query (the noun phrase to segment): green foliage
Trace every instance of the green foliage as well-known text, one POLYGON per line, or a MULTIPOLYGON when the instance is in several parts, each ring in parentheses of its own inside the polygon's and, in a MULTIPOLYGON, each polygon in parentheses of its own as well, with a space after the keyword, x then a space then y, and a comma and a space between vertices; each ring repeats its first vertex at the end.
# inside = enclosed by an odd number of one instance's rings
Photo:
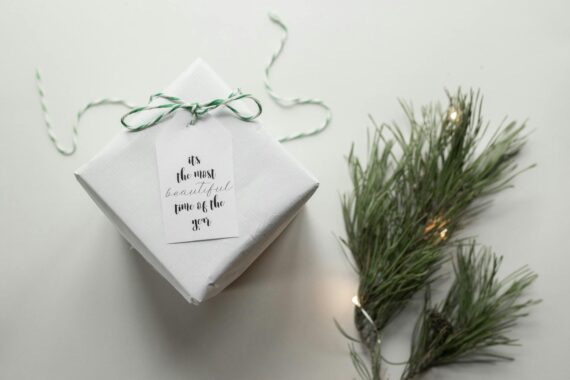
POLYGON ((362 380, 381 380, 381 363, 382 357, 380 351, 381 346, 379 341, 374 345, 374 349, 370 353, 370 369, 362 357, 356 350, 352 344, 349 347, 351 359, 354 367, 362 380))
POLYGON ((490 350, 497 346, 509 346, 517 343, 516 339, 511 338, 508 334, 519 318, 526 316, 530 306, 539 302, 531 300, 520 301, 523 291, 536 279, 536 275, 524 266, 502 280, 496 278, 502 259, 496 256, 487 248, 481 248, 478 252, 474 242, 467 246, 459 246, 454 262, 455 279, 444 301, 432 307, 428 288, 423 311, 420 315, 414 332, 410 357, 402 379, 411 379, 432 367, 463 362, 489 362, 513 359, 490 350))
POLYGON ((352 255, 360 280, 358 294, 362 306, 376 323, 373 327, 356 309, 355 322, 363 340, 372 351, 376 341, 376 332, 381 331, 402 309, 413 295, 430 283, 446 256, 444 249, 450 239, 463 225, 487 204, 474 201, 506 188, 517 171, 514 160, 525 142, 524 126, 513 122, 501 127, 483 144, 482 140, 488 127, 481 118, 481 99, 478 94, 457 92, 454 96, 449 95, 449 108, 444 111, 438 105, 422 108, 421 119, 417 119, 411 107, 402 104, 409 123, 410 137, 405 138, 402 128, 395 124, 383 124, 376 127, 370 143, 367 163, 362 163, 351 148, 348 161, 354 191, 341 199, 347 238, 343 242, 352 255))

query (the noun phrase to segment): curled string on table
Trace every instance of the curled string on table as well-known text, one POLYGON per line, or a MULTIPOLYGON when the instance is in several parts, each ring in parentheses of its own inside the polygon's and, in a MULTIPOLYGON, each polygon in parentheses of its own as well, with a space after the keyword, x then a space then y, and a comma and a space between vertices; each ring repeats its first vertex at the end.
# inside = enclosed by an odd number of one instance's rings
POLYGON ((72 125, 72 140, 69 147, 64 147, 59 140, 54 131, 45 98, 45 91, 43 87, 42 77, 39 69, 36 69, 36 83, 42 111, 48 135, 57 151, 63 155, 68 156, 73 155, 77 148, 79 123, 85 113, 90 109, 106 105, 119 105, 130 109, 134 107, 133 105, 123 99, 113 98, 103 98, 92 101, 88 103, 77 112, 75 121, 72 125))
POLYGON ((288 38, 288 28, 280 18, 274 13, 269 13, 269 19, 282 30, 282 34, 278 48, 274 52, 271 56, 268 64, 265 69, 265 78, 264 82, 266 91, 273 100, 282 107, 293 107, 299 105, 314 105, 322 108, 325 112, 325 117, 321 124, 315 128, 309 130, 291 134, 283 137, 278 140, 281 142, 291 141, 319 134, 325 130, 330 124, 332 120, 332 113, 330 107, 320 99, 315 98, 293 97, 285 97, 280 95, 275 92, 270 81, 270 73, 275 63, 282 53, 288 38))

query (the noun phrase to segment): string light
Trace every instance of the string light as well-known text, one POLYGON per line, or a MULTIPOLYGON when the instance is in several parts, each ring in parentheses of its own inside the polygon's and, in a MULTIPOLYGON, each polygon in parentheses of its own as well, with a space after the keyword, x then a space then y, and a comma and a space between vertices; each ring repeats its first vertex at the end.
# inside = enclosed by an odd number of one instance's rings
POLYGON ((447 115, 448 120, 453 123, 456 124, 458 124, 461 120, 461 118, 462 114, 460 110, 455 107, 456 106, 451 105, 448 110, 447 115))
POLYGON ((362 314, 368 322, 372 327, 376 333, 377 341, 378 345, 381 342, 378 330, 372 318, 368 313, 361 305, 358 295, 354 295, 352 298, 352 302, 362 314))
POLYGON ((354 295, 352 298, 352 303, 357 307, 361 308, 360 300, 359 299, 357 295, 354 295))
POLYGON ((424 229, 424 235, 434 235, 438 237, 441 242, 447 239, 450 231, 446 227, 449 221, 440 214, 433 218, 429 220, 424 229))

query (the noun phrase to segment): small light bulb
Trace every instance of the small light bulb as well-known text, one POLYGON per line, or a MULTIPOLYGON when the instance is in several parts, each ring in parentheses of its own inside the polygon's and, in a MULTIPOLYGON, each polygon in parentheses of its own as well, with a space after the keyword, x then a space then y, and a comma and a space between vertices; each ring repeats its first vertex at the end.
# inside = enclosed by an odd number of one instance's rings
POLYGON ((356 295, 352 297, 352 303, 356 306, 360 308, 361 306, 360 301, 357 295, 356 295))
POLYGON ((439 235, 441 240, 446 240, 447 238, 448 233, 448 229, 446 228, 444 228, 444 229, 440 231, 439 235))
POLYGON ((456 124, 460 122, 461 116, 461 112, 454 106, 450 106, 447 112, 447 116, 449 121, 456 124))

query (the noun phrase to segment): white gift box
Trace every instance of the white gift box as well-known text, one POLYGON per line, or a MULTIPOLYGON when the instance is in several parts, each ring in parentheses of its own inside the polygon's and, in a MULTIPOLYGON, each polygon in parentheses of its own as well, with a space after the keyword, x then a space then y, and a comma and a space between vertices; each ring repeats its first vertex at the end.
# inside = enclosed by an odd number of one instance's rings
MULTIPOLYGON (((171 244, 166 242, 162 220, 159 185, 155 149, 155 140, 164 123, 138 132, 123 131, 89 162, 77 170, 76 177, 94 201, 116 226, 127 241, 190 302, 197 304, 217 294, 244 272, 283 230, 318 187, 318 181, 287 153, 280 143, 270 136, 258 122, 243 122, 222 110, 217 110, 209 117, 216 117, 232 135, 239 237, 171 244)), ((198 59, 163 92, 188 101, 204 102, 217 98, 226 98, 231 90, 207 64, 198 59)))

